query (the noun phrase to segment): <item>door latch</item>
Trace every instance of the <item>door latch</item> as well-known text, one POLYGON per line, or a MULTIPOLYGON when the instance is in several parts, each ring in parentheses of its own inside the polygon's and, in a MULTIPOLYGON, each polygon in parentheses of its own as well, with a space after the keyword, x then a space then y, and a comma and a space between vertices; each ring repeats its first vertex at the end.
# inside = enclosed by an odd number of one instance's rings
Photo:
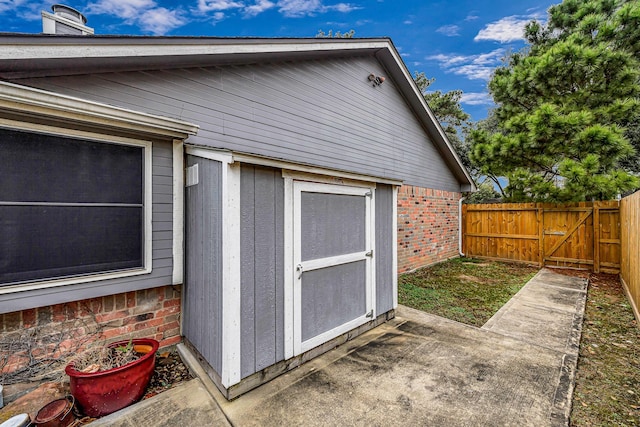
POLYGON ((303 271, 303 267, 302 264, 297 264, 296 268, 297 274, 298 272, 298 277, 296 278, 300 279, 302 275, 303 271))
POLYGON ((373 318, 373 309, 368 313, 367 312, 366 317, 369 318, 373 318))

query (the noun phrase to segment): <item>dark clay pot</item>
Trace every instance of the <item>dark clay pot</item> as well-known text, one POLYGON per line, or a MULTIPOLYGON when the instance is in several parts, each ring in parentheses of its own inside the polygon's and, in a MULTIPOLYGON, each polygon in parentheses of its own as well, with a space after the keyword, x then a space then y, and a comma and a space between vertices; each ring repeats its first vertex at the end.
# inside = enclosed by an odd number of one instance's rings
MULTIPOLYGON (((150 339, 132 339, 133 346, 150 346, 151 351, 145 354, 137 360, 121 367, 93 373, 85 373, 77 371, 71 362, 65 369, 66 374, 70 376, 70 385, 71 393, 75 398, 78 405, 84 414, 91 417, 100 417, 114 412, 135 403, 142 397, 154 371, 155 363, 155 354, 159 346, 158 340, 150 339)), ((128 345, 129 339, 109 344, 109 348, 128 345)))
POLYGON ((75 417, 72 411, 75 403, 73 396, 67 396, 67 397, 55 400, 49 403, 40 409, 37 414, 34 421, 34 425, 40 427, 66 427, 70 425, 75 421, 75 417))

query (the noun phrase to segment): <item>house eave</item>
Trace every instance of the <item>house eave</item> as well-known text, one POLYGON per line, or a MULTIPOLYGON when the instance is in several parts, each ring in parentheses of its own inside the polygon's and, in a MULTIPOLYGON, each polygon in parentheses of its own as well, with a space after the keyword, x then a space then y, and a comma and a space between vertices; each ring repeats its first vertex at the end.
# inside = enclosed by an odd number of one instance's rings
POLYGON ((474 183, 422 95, 390 39, 386 38, 353 39, 285 38, 231 38, 197 37, 86 36, 60 36, 5 34, 0 36, 0 78, 14 79, 99 72, 110 72, 258 63, 262 62, 287 61, 346 56, 375 56, 387 71, 411 107, 460 183, 460 189, 475 189, 474 183))
POLYGON ((127 132, 135 132, 170 139, 184 139, 191 135, 195 135, 199 129, 197 125, 180 120, 148 114, 100 103, 6 82, 0 81, 0 108, 3 112, 1 116, 9 119, 13 117, 27 117, 31 119, 45 118, 53 118, 70 126, 84 126, 121 129, 127 132))

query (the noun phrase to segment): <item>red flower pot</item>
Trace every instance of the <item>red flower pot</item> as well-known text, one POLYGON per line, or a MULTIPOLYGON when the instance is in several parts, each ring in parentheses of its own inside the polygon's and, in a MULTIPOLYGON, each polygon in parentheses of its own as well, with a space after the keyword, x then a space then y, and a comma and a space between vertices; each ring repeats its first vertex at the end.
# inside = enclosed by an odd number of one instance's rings
MULTIPOLYGON (((100 417, 114 412, 128 406, 137 401, 142 397, 154 371, 155 363, 155 354, 159 346, 158 340, 150 339, 132 339, 133 345, 151 346, 151 350, 138 359, 121 367, 93 373, 85 373, 77 371, 71 362, 64 370, 70 378, 70 385, 71 393, 85 415, 92 417, 100 417)), ((129 340, 110 343, 109 348, 128 345, 129 340)))

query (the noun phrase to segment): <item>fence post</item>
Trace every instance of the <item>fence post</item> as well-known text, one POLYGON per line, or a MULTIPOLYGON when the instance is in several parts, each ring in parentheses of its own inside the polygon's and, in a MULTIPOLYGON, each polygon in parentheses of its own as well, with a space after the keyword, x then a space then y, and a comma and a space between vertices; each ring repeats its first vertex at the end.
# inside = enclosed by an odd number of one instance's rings
POLYGON ((544 267, 544 210, 541 203, 536 203, 537 211, 538 238, 538 250, 539 266, 540 268, 544 267))
POLYGON ((594 272, 599 274, 600 270, 600 207, 598 202, 593 202, 593 226, 594 258, 594 272))
POLYGON ((466 256, 468 252, 467 251, 467 240, 468 240, 466 236, 467 230, 467 205, 463 203, 462 206, 462 212, 461 225, 462 229, 460 230, 462 242, 461 247, 462 253, 466 256))

